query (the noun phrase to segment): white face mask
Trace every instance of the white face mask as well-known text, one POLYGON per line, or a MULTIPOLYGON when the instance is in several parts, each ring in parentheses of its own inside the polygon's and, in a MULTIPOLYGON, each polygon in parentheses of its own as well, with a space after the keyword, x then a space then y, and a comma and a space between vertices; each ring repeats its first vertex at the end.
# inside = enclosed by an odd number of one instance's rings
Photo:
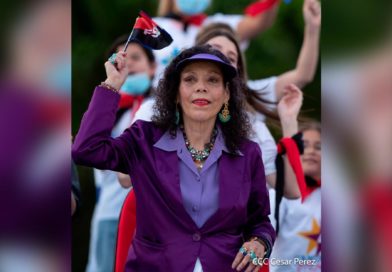
POLYGON ((209 6, 211 2, 210 0, 176 0, 176 3, 179 10, 183 13, 187 15, 193 15, 201 13, 205 11, 209 6))

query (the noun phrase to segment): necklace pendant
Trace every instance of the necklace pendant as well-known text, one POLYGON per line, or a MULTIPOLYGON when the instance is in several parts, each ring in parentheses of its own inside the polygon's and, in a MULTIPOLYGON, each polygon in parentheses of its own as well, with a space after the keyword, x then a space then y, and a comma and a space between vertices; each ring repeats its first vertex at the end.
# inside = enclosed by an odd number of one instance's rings
POLYGON ((205 146, 203 150, 198 150, 194 148, 191 146, 189 141, 186 136, 186 135, 184 130, 182 126, 181 129, 182 129, 186 147, 190 153, 192 158, 195 163, 199 164, 198 168, 201 169, 204 162, 209 156, 211 151, 213 148, 217 132, 216 128, 214 128, 211 138, 209 143, 205 144, 205 146))

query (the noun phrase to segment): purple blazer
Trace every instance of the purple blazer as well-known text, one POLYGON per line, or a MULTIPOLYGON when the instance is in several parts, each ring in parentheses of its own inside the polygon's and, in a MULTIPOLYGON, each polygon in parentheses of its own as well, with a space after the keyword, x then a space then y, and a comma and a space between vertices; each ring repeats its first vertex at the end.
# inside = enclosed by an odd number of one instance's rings
POLYGON ((238 156, 224 152, 218 162, 219 174, 219 210, 199 229, 183 207, 179 177, 179 159, 176 151, 168 152, 153 146, 165 132, 154 126, 152 122, 138 121, 117 138, 113 139, 110 135, 115 119, 115 115, 120 96, 109 90, 97 86, 87 111, 84 116, 72 149, 72 156, 76 163, 101 169, 108 169, 130 174, 134 188, 137 202, 136 233, 129 253, 125 271, 149 271, 192 272, 197 258, 200 259, 204 272, 233 271, 231 265, 243 242, 253 236, 257 236, 268 242, 272 246, 276 235, 268 217, 270 211, 269 200, 260 148, 256 143, 245 140, 239 149, 245 156, 238 156))

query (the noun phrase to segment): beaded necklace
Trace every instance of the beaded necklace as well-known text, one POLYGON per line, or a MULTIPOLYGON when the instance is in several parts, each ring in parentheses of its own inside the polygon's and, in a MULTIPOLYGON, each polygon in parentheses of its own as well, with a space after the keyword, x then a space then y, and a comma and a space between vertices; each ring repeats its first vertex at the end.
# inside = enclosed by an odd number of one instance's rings
MULTIPOLYGON (((215 127, 214 129, 211 136, 210 142, 205 144, 205 148, 202 150, 198 150, 191 146, 189 140, 188 140, 184 129, 182 125, 181 128, 185 142, 185 144, 187 148, 190 153, 192 158, 195 163, 202 164, 208 157, 214 145, 217 134, 217 130, 215 127)), ((201 165, 200 168, 202 167, 201 165)))

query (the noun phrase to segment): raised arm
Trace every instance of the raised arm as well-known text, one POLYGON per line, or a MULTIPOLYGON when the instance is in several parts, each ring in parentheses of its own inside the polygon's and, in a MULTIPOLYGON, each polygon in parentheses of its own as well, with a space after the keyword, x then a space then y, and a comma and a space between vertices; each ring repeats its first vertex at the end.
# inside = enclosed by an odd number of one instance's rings
MULTIPOLYGON (((291 138, 294 134, 298 133, 298 116, 302 105, 303 97, 302 91, 299 88, 292 84, 285 87, 283 98, 279 102, 277 108, 278 112, 281 122, 283 137, 291 138)), ((287 198, 299 198, 301 195, 298 185, 297 179, 289 160, 285 154, 283 157, 285 171, 284 176, 285 174, 284 196, 287 198)))
POLYGON ((278 10, 280 0, 261 0, 251 4, 246 9, 244 18, 240 22, 237 28, 237 32, 239 37, 241 41, 251 39, 257 36, 261 33, 270 28, 273 24, 275 20, 278 10))
POLYGON ((304 0, 303 13, 305 23, 303 44, 302 45, 295 69, 289 71, 282 74, 277 78, 275 92, 276 90, 276 96, 278 101, 283 97, 285 86, 292 83, 301 88, 302 88, 313 80, 317 66, 319 54, 319 44, 321 20, 321 8, 318 0, 304 0))
POLYGON ((109 62, 104 63, 107 75, 106 86, 98 86, 95 91, 88 109, 83 117, 79 131, 72 147, 72 157, 76 163, 100 169, 108 169, 128 173, 129 171, 128 167, 130 164, 129 159, 132 154, 132 150, 130 150, 130 132, 126 131, 119 137, 114 139, 110 136, 114 124, 120 96, 117 91, 123 83, 128 73, 124 58, 126 53, 120 53, 117 57, 115 66, 109 62))

